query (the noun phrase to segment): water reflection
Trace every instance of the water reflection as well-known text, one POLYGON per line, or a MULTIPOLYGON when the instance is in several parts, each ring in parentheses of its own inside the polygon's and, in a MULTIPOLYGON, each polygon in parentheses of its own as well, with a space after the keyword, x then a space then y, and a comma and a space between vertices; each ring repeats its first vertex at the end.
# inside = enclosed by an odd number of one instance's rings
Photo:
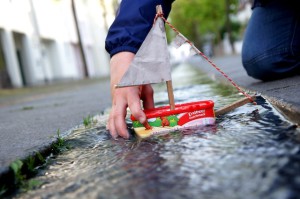
MULTIPOLYGON (((36 178, 43 182, 43 187, 18 196, 22 198, 40 197, 45 198, 171 198, 250 198, 297 198, 300 193, 300 154, 299 143, 295 138, 299 131, 275 111, 269 103, 262 98, 257 98, 258 105, 254 106, 250 104, 239 108, 228 114, 217 119, 217 125, 199 128, 191 128, 174 132, 164 136, 154 137, 144 140, 140 140, 134 137, 130 140, 112 140, 105 128, 107 114, 97 117, 98 122, 95 128, 86 130, 82 127, 76 130, 68 137, 68 141, 74 148, 55 158, 52 164, 36 178)), ((229 103, 241 97, 232 91, 218 93, 215 83, 207 80, 196 70, 190 70, 189 81, 183 82, 179 81, 174 74, 175 97, 178 102, 184 102, 205 99, 214 99, 217 108, 229 103)), ((157 92, 156 99, 157 104, 166 104, 166 92, 157 92)), ((158 90, 163 88, 158 86, 158 90)))

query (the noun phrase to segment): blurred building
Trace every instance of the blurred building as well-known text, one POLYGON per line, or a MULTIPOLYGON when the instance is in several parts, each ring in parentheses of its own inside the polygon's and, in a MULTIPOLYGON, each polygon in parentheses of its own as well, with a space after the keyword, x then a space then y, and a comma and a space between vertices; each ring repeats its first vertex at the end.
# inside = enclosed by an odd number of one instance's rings
POLYGON ((110 0, 26 0, 0 0, 0 87, 17 87, 30 86, 44 84, 48 82, 59 81, 69 79, 80 79, 86 77, 94 77, 107 76, 109 73, 109 58, 104 48, 104 42, 107 32, 107 25, 112 21, 113 15, 113 9, 110 0))

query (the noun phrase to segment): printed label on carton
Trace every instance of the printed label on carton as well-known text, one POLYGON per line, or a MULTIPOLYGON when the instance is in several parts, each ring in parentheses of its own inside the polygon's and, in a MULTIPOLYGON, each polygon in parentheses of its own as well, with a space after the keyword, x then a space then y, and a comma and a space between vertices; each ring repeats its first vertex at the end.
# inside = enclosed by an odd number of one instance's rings
POLYGON ((133 126, 135 131, 139 136, 143 137, 143 133, 144 134, 148 136, 150 133, 151 135, 158 134, 163 134, 168 131, 173 130, 179 129, 185 127, 192 126, 211 125, 215 124, 215 119, 213 109, 206 109, 202 110, 197 110, 190 112, 186 112, 178 114, 172 115, 153 118, 148 119, 148 123, 153 127, 151 130, 146 130, 144 126, 139 122, 137 121, 133 121, 133 126))

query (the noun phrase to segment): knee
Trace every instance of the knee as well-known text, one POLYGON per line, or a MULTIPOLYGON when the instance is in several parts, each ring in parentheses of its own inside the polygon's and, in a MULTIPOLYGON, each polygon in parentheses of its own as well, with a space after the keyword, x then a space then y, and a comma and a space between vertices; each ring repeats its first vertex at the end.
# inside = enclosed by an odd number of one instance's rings
POLYGON ((287 77, 295 75, 299 73, 300 65, 298 58, 292 57, 288 55, 278 54, 277 55, 271 54, 266 54, 255 57, 248 56, 245 52, 242 55, 242 60, 243 66, 245 69, 248 75, 256 79, 258 79, 264 81, 268 81, 286 78, 287 77))
POLYGON ((246 60, 242 58, 243 66, 246 71, 248 75, 256 79, 263 80, 261 81, 266 81, 271 80, 271 78, 270 74, 271 70, 269 66, 264 63, 260 62, 256 62, 246 61, 246 60))

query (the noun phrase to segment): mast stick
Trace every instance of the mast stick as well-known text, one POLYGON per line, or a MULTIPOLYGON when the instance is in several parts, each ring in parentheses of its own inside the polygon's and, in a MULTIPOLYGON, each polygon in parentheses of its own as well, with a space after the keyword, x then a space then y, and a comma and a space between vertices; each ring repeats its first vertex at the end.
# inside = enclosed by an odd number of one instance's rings
POLYGON ((162 6, 161 5, 157 5, 156 8, 156 14, 163 14, 162 6))
MULTIPOLYGON (((170 81, 166 81, 168 96, 170 108, 170 110, 175 110, 175 105, 174 96, 172 84, 172 80, 168 80, 170 81)), ((156 12, 157 16, 156 17, 159 15, 163 15, 162 5, 161 7, 161 5, 157 5, 156 8, 156 12)))
POLYGON ((175 104, 173 90, 172 84, 172 80, 168 80, 170 81, 166 81, 168 96, 169 100, 170 110, 175 110, 175 104))

